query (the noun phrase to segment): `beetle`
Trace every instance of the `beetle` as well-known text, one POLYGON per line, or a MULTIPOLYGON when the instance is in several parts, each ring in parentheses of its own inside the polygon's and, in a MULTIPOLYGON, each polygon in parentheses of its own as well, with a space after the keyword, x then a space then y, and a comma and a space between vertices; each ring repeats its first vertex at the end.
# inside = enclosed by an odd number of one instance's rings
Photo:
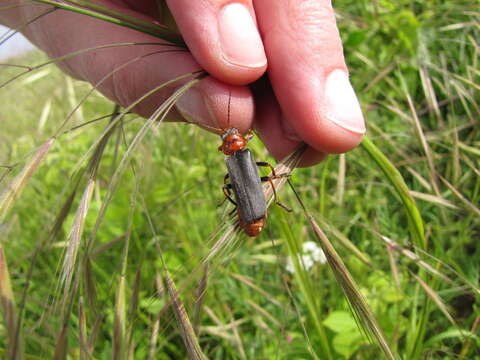
POLYGON ((277 201, 275 188, 272 179, 279 177, 275 173, 273 166, 265 162, 256 162, 251 153, 246 147, 248 142, 252 136, 251 132, 244 136, 235 128, 230 128, 221 133, 222 143, 218 149, 226 155, 225 161, 228 172, 224 179, 223 191, 226 197, 231 203, 235 205, 238 213, 240 225, 248 236, 254 237, 258 235, 265 226, 266 222, 267 208, 266 201, 261 183, 266 181, 270 182, 274 194, 275 202, 288 211, 291 211, 277 201), (269 167, 271 171, 271 176, 266 176, 260 177, 258 171, 258 166, 265 167, 269 167), (232 189, 235 200, 232 197, 232 189), (230 179, 230 183, 226 182, 230 179))
MULTIPOLYGON (((267 208, 265 197, 261 183, 267 181, 271 184, 275 203, 290 213, 291 209, 277 201, 276 191, 272 180, 286 175, 276 175, 275 171, 272 165, 266 162, 256 162, 251 153, 246 147, 250 139, 254 136, 251 129, 246 135, 242 135, 239 130, 233 127, 221 128, 212 127, 204 124, 196 124, 205 129, 220 134, 223 143, 217 148, 226 155, 225 161, 228 173, 224 177, 223 191, 225 196, 235 207, 233 211, 237 210, 240 226, 248 236, 255 237, 262 231, 266 224, 267 208), (269 167, 272 175, 259 177, 258 167, 269 167)), ((229 95, 228 106, 228 122, 230 119, 230 114, 231 98, 229 95)))

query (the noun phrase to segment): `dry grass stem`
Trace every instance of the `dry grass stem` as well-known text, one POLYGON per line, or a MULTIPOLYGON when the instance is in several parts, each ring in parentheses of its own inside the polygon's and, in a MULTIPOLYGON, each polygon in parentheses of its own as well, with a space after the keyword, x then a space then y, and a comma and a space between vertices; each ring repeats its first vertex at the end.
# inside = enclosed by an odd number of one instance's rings
POLYGON ((427 102, 428 108, 429 111, 433 111, 435 115, 438 119, 441 127, 443 127, 443 119, 440 111, 440 107, 436 97, 435 92, 431 79, 428 68, 425 66, 420 66, 419 70, 421 81, 422 86, 424 91, 427 102))
POLYGON ((399 252, 403 255, 410 259, 420 267, 424 269, 430 273, 451 284, 453 284, 453 280, 448 277, 437 270, 423 260, 416 254, 412 251, 403 247, 394 241, 385 236, 378 234, 382 240, 386 242, 387 246, 394 250, 399 252))
POLYGON ((98 315, 94 322, 93 327, 91 327, 90 335, 88 338, 88 352, 89 354, 93 354, 93 353, 98 336, 100 332, 104 319, 103 315, 98 315))
POLYGON ((441 197, 440 197, 433 195, 419 192, 415 191, 410 191, 410 193, 414 198, 426 201, 436 205, 440 205, 440 206, 454 210, 457 210, 458 208, 456 205, 449 201, 441 197))
POLYGON ((266 299, 270 301, 273 304, 279 307, 283 307, 284 305, 270 294, 255 284, 255 279, 247 276, 233 273, 229 273, 231 274, 229 275, 238 280, 249 287, 256 292, 266 299))
POLYGON ((87 360, 91 358, 91 356, 89 353, 87 338, 87 327, 86 316, 82 297, 80 297, 79 302, 79 344, 80 360, 87 360))
POLYGON ((6 353, 11 360, 19 360, 23 359, 23 339, 20 333, 17 315, 13 290, 12 288, 10 274, 8 268, 4 250, 0 244, 0 302, 7 335, 6 353))
POLYGON ((450 322, 452 325, 459 329, 458 325, 450 313, 447 307, 439 295, 424 281, 419 277, 412 273, 411 274, 415 279, 422 287, 428 296, 429 296, 450 322))
POLYGON ((208 284, 209 271, 209 267, 208 263, 203 266, 203 275, 201 279, 197 288, 196 295, 194 310, 193 323, 193 327, 196 335, 199 336, 199 326, 201 317, 201 313, 205 297, 208 284))
POLYGON ((438 181, 437 174, 434 163, 433 156, 432 152, 425 137, 420 121, 412 100, 410 94, 406 93, 406 97, 411 111, 413 120, 417 134, 419 138, 420 142, 426 156, 428 165, 430 172, 431 183, 435 193, 437 197, 442 197, 438 185, 438 181))
POLYGON ((340 154, 339 157, 339 164, 337 180, 336 203, 337 201, 338 206, 342 206, 343 204, 343 200, 345 191, 345 187, 346 165, 346 155, 344 154, 340 154))
POLYGON ((377 342, 384 355, 389 359, 395 360, 393 353, 384 336, 375 316, 368 305, 364 297, 361 293, 347 268, 329 240, 318 225, 314 218, 309 213, 299 195, 292 186, 298 202, 301 207, 317 238, 327 259, 327 261, 352 308, 359 321, 366 333, 374 338, 377 342))
POLYGON ((363 252, 344 235, 340 230, 336 228, 325 220, 322 219, 320 222, 323 228, 326 229, 327 233, 331 233, 339 242, 339 243, 355 256, 361 261, 368 266, 372 266, 372 263, 368 255, 363 252))
MULTIPOLYGON (((460 352, 459 359, 465 359, 468 354, 470 353, 472 344, 472 338, 468 337, 464 343, 460 352)), ((477 316, 474 321, 470 331, 475 337, 480 326, 480 316, 477 316)))
POLYGON ((275 326, 279 328, 283 325, 266 310, 261 307, 261 306, 250 300, 247 300, 246 303, 251 306, 254 310, 262 316, 267 319, 275 326))
POLYGON ((457 198, 464 206, 466 210, 468 210, 473 213, 477 216, 480 216, 480 209, 477 207, 472 203, 460 192, 451 184, 444 178, 440 177, 441 180, 457 198))
POLYGON ((233 334, 233 338, 234 340, 233 345, 237 348, 239 355, 240 358, 244 360, 247 359, 242 339, 241 338, 238 326, 241 322, 241 320, 237 321, 235 321, 235 319, 230 308, 229 309, 228 305, 224 304, 224 308, 230 319, 230 323, 229 326, 231 327, 233 334))
POLYGON ((191 360, 204 360, 206 358, 201 349, 197 337, 190 321, 177 291, 174 283, 171 279, 167 269, 165 269, 165 285, 172 301, 172 305, 175 316, 180 326, 180 333, 184 342, 188 355, 191 360))
POLYGON ((69 290, 76 262, 84 227, 85 221, 88 211, 95 183, 93 179, 90 179, 85 189, 81 200, 77 210, 71 230, 68 239, 67 247, 62 268, 62 282, 64 285, 64 291, 66 292, 69 290))
MULTIPOLYGON (((152 332, 150 337, 149 344, 148 360, 152 360, 156 359, 157 345, 160 328, 160 321, 162 313, 161 310, 155 317, 153 321, 152 332)), ((164 289, 161 277, 158 271, 155 276, 155 281, 157 292, 157 298, 162 299, 164 293, 164 289)))
POLYGON ((126 303, 125 294, 126 280, 123 274, 120 277, 117 287, 115 303, 114 323, 113 332, 113 341, 112 358, 115 360, 123 360, 127 359, 126 355, 127 351, 126 334, 126 303))
POLYGON ((359 319, 363 329, 375 339, 386 357, 389 359, 396 360, 392 352, 374 315, 345 265, 329 240, 320 228, 312 216, 306 213, 307 218, 311 225, 314 232, 319 240, 328 262, 339 284, 342 288, 349 302, 359 319))
MULTIPOLYGON (((161 124, 177 100, 189 89, 199 82, 204 77, 202 73, 179 88, 156 110, 137 133, 129 146, 125 152, 119 164, 111 178, 106 194, 101 206, 94 226, 88 241, 87 242, 87 249, 90 249, 95 239, 99 228, 103 221, 105 214, 114 192, 128 165, 134 152, 141 143, 146 135, 156 123, 161 124)), ((114 119, 110 123, 104 131, 102 137, 109 133, 113 127, 120 121, 124 114, 129 111, 138 103, 159 90, 180 80, 188 78, 194 75, 189 73, 169 81, 153 89, 133 103, 114 119)))
POLYGON ((3 222, 8 211, 14 202, 20 195, 22 191, 28 182, 45 158, 56 139, 52 138, 39 147, 34 156, 24 167, 21 172, 17 175, 15 179, 11 182, 0 196, 0 223, 3 222))

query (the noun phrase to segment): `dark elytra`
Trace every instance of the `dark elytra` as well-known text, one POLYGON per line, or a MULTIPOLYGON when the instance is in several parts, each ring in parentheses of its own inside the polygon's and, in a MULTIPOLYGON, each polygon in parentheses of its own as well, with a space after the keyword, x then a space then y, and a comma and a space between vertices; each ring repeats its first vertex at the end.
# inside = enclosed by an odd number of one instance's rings
POLYGON ((248 224, 265 217, 267 209, 261 181, 256 163, 248 149, 242 149, 226 157, 225 161, 228 169, 228 172, 237 204, 239 215, 243 222, 248 224))

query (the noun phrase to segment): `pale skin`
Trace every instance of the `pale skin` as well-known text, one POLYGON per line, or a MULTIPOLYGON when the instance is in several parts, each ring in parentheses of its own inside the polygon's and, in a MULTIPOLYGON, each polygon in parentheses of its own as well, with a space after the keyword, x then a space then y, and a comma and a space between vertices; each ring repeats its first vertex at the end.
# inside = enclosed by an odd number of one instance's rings
MULTIPOLYGON (((302 166, 316 165, 329 153, 342 153, 350 150, 359 144, 365 131, 364 119, 357 98, 349 81, 340 38, 330 0, 167 0, 166 3, 190 51, 161 53, 146 56, 117 72, 99 86, 99 90, 112 100, 125 107, 147 91, 170 79, 191 71, 205 69, 210 75, 180 100, 175 110, 192 122, 214 127, 235 127, 244 132, 254 127, 272 155, 278 159, 284 157, 304 141, 310 146, 302 161, 302 166), (228 117, 229 98, 231 111, 228 117)), ((145 43, 159 43, 157 38, 85 16, 63 11, 56 11, 41 18, 21 31, 52 58, 79 50, 102 45, 128 42, 145 43)), ((96 84, 108 73, 130 60, 163 49, 159 44, 97 50, 73 57, 59 65, 71 76, 96 84)), ((155 0, 95 0, 99 4, 151 21, 165 19, 167 9, 159 10, 155 0)), ((35 4, 0 11, 0 23, 17 29, 49 7, 35 4)), ((140 104, 135 110, 142 116, 149 116, 176 87, 170 87, 140 104)), ((21 4, 21 0, 7 0, 7 5, 21 4)))

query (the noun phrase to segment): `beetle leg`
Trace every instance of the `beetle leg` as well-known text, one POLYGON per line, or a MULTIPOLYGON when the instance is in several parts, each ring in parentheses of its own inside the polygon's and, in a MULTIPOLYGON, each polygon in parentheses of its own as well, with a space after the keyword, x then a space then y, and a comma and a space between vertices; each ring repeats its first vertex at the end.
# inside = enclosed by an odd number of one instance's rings
POLYGON ((247 142, 249 142, 254 136, 253 131, 251 128, 244 137, 247 142))
POLYGON ((281 174, 277 175, 275 171, 273 166, 270 163, 266 162, 256 162, 256 165, 259 167, 266 167, 270 168, 271 174, 270 178, 273 179, 275 179, 284 177, 288 177, 291 175, 285 174, 281 174))
POLYGON ((273 177, 271 176, 265 176, 260 178, 262 182, 269 182, 272 188, 274 200, 275 203, 286 211, 288 212, 292 212, 292 209, 284 205, 278 201, 277 196, 276 190, 272 180, 273 177))
POLYGON ((261 177, 261 181, 264 182, 268 181, 271 185, 274 197, 274 200, 277 205, 281 207, 288 212, 291 212, 292 210, 278 201, 277 196, 276 190, 274 185, 272 179, 275 179, 284 177, 288 177, 290 175, 285 174, 281 174, 277 175, 274 168, 270 163, 266 162, 256 162, 256 165, 260 167, 266 167, 270 168, 271 174, 270 176, 261 177))
POLYGON ((260 167, 266 167, 270 168, 271 172, 271 174, 274 178, 275 177, 277 176, 275 172, 274 168, 270 163, 266 162, 256 162, 256 165, 260 167))
POLYGON ((237 207, 237 203, 232 199, 231 194, 232 185, 231 184, 227 184, 226 182, 228 178, 228 174, 226 174, 224 182, 225 182, 223 187, 222 189, 225 196, 225 198, 223 202, 219 205, 222 205, 225 200, 229 200, 235 207, 235 208, 237 207))
POLYGON ((231 194, 232 184, 226 184, 223 186, 223 190, 225 197, 224 201, 228 199, 234 206, 234 207, 230 213, 229 214, 230 217, 237 209, 237 203, 232 199, 231 194))

